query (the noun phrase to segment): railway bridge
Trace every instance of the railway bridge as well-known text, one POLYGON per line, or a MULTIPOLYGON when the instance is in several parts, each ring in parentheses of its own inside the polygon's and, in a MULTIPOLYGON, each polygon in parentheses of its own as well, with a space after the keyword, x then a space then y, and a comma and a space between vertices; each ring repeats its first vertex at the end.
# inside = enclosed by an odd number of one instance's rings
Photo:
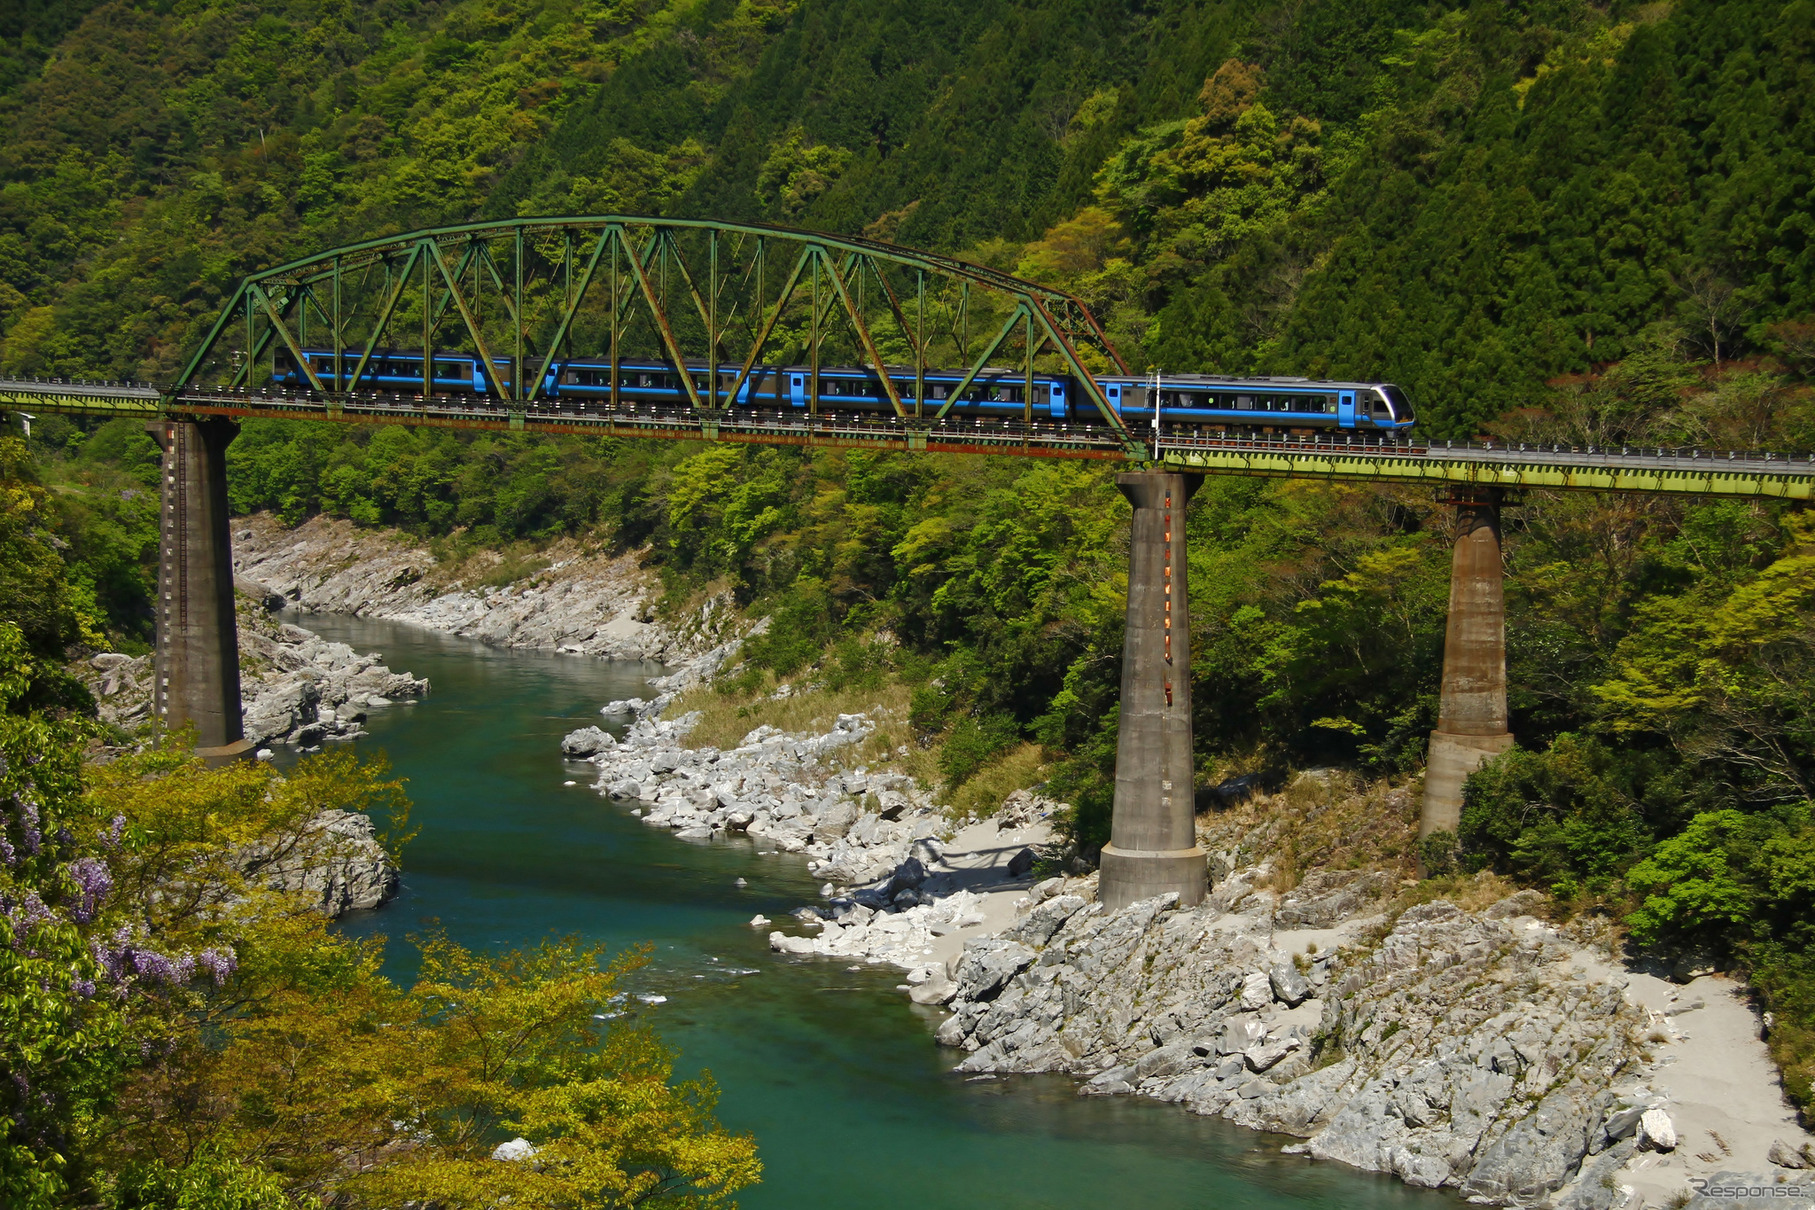
POLYGON ((1130 408, 1112 384, 1130 372, 1085 305, 1074 296, 977 265, 872 241, 749 224, 596 215, 434 228, 339 248, 245 277, 175 381, 167 384, 0 379, 0 409, 142 419, 164 450, 154 712, 164 727, 194 726, 201 756, 220 763, 249 753, 242 733, 224 453, 245 416, 891 451, 1113 460, 1133 514, 1113 835, 1102 856, 1102 898, 1112 907, 1169 890, 1194 903, 1206 892, 1206 857, 1195 845, 1185 508, 1206 473, 1432 486, 1455 508, 1454 551, 1439 723, 1431 735, 1421 833, 1456 828, 1467 773, 1512 745, 1506 697, 1500 508, 1527 489, 1810 499, 1815 492, 1815 456, 1694 450, 1569 448, 1423 441, 1345 426, 1168 424, 1159 407, 1130 408), (863 405, 823 389, 831 366, 866 382, 863 405), (596 368, 585 392, 563 391, 555 369, 579 358, 596 368), (790 399, 757 386, 781 366, 803 384, 790 399), (644 391, 651 367, 666 369, 664 392, 644 391))

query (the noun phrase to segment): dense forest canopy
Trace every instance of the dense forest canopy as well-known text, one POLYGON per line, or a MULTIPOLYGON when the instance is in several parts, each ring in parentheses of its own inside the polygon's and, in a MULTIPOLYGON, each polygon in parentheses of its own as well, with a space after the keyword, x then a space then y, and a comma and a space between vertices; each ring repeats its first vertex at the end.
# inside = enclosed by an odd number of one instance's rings
POLYGON ((1075 287, 1103 311, 1133 365, 1392 379, 1409 388, 1435 436, 1468 436, 1506 410, 1535 403, 1549 380, 1621 360, 1665 321, 1713 362, 1771 350, 1815 305, 1810 193, 1815 35, 1807 6, 1740 3, 1335 3, 868 0, 509 1, 112 3, 28 6, 13 20, 0 111, 10 133, 0 151, 0 365, 18 371, 168 378, 239 273, 359 237, 453 220, 521 214, 624 212, 767 219, 967 254, 1075 287))
MULTIPOLYGON (((946 251, 1068 288, 1087 299, 1133 366, 1388 379, 1407 387, 1427 435, 1789 449, 1815 448, 1815 261, 1808 204, 1815 157, 1815 3, 1148 0, 279 0, 16 5, 0 22, 0 371, 170 379, 241 273, 356 239, 474 217, 613 211, 774 221, 946 251)), ((954 791, 1007 754, 1035 749, 1085 851, 1106 837, 1116 732, 1127 510, 1101 467, 253 421, 230 449, 233 506, 298 523, 319 512, 411 530, 447 555, 568 536, 647 553, 677 607, 719 589, 777 620, 722 688, 752 696, 782 680, 913 685, 913 723, 954 791)), ((1706 946, 1747 968, 1779 1021, 1771 1040, 1792 1094, 1806 1103, 1814 1070, 1815 532, 1787 504, 1534 494, 1507 517, 1509 680, 1519 749, 1471 780, 1461 834, 1424 855, 1436 871, 1492 868, 1551 891, 1564 910, 1606 912, 1648 947, 1706 946)), ((1194 702, 1201 780, 1333 763, 1392 778, 1415 774, 1434 720, 1449 572, 1448 510, 1419 492, 1213 479, 1190 508, 1194 702)), ((80 714, 82 691, 57 669, 66 652, 147 644, 157 476, 151 443, 129 424, 45 418, 2 458, 0 617, 21 631, 15 715, 80 714)))

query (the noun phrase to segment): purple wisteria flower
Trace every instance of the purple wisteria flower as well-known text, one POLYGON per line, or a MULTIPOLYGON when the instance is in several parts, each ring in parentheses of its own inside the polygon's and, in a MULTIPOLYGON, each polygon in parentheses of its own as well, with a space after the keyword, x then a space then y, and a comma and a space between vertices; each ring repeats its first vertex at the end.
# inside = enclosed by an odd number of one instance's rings
POLYGON ((8 914, 12 927, 14 948, 23 947, 33 928, 53 919, 55 915, 34 890, 27 889, 21 902, 9 908, 8 914))
POLYGON ((67 868, 78 889, 79 900, 71 912, 78 923, 88 923, 93 919, 100 906, 112 889, 114 884, 110 869, 103 859, 92 857, 82 857, 71 863, 67 868))
POLYGON ((231 946, 204 949, 197 957, 199 964, 211 973, 217 986, 224 984, 226 980, 237 968, 237 955, 231 946))
POLYGON ((219 986, 237 969, 237 956, 231 946, 210 947, 197 954, 167 955, 135 943, 127 926, 122 926, 113 936, 111 946, 97 939, 91 940, 91 952, 108 980, 125 991, 127 985, 134 981, 182 985, 192 982, 199 970, 206 970, 219 986))
POLYGON ((24 845, 28 854, 35 855, 40 851, 42 844, 39 806, 35 800, 26 796, 19 796, 16 800, 18 804, 20 824, 24 845))

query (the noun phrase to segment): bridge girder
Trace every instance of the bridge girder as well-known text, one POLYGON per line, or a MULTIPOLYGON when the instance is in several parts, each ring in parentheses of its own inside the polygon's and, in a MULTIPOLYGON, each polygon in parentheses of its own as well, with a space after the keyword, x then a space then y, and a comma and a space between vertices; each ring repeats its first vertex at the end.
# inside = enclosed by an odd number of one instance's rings
POLYGON ((990 268, 871 240, 748 223, 606 215, 531 218, 433 228, 343 246, 250 275, 240 283, 171 390, 174 395, 258 386, 263 359, 282 348, 299 367, 313 393, 332 401, 341 382, 356 383, 387 344, 424 350, 422 396, 434 396, 433 354, 458 352, 482 365, 488 394, 519 415, 543 394, 542 367, 574 355, 610 362, 614 404, 625 357, 707 365, 704 381, 678 373, 689 407, 706 419, 725 413, 761 365, 809 365, 809 413, 818 412, 818 370, 827 354, 848 354, 844 362, 877 370, 888 405, 903 422, 942 418, 997 353, 1010 353, 1025 380, 1024 419, 1033 421, 1033 375, 1048 370, 1070 375, 1128 456, 1142 454, 1096 377, 1128 368, 1087 306, 1073 295, 990 268), (926 369, 954 360, 971 368, 937 408, 928 408, 926 369), (305 346, 333 348, 332 387, 303 356, 305 346), (974 357, 973 323, 984 331, 1003 324, 974 357), (910 367, 916 384, 910 399, 896 385, 910 367))

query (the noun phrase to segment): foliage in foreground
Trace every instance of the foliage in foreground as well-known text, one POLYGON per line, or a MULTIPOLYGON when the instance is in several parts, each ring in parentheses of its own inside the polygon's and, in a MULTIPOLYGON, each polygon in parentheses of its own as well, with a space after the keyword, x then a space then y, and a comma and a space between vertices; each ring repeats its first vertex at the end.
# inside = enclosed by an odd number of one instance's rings
POLYGON ((715 1207, 760 1174, 752 1140, 724 1132, 711 1117, 716 1093, 709 1076, 676 1081, 673 1053, 634 1019, 601 1027, 597 1018, 641 955, 607 956, 571 938, 504 955, 477 955, 437 933, 419 939, 420 973, 407 989, 382 975, 378 943, 348 941, 299 900, 264 888, 246 874, 249 845, 280 861, 306 843, 308 822, 327 809, 376 811, 394 844, 404 835, 408 804, 381 764, 338 753, 305 760, 285 777, 258 763, 210 771, 178 749, 85 766, 80 755, 93 726, 26 710, 35 662, 17 626, 0 621, 0 967, 0 1202, 23 1209, 98 1204, 125 1210, 275 1210, 312 1205, 391 1206, 414 1200, 452 1206, 600 1207, 715 1207), (531 1163, 493 1161, 496 1143, 519 1133, 540 1148, 531 1163))

